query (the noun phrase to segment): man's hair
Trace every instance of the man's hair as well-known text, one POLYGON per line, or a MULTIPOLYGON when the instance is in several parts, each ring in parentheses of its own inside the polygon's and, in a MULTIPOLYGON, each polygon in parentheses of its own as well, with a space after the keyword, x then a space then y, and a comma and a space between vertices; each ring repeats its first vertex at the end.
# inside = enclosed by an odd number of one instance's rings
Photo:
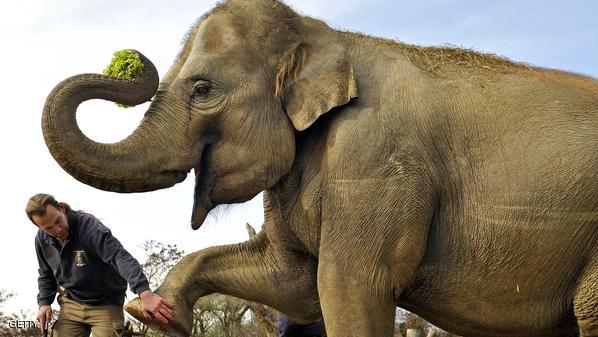
POLYGON ((71 208, 67 203, 63 202, 58 202, 52 195, 40 193, 31 197, 28 202, 25 211, 28 217, 33 224, 37 226, 32 217, 35 215, 40 216, 44 216, 46 213, 46 209, 48 205, 52 205, 54 207, 58 210, 60 210, 60 206, 62 205, 67 213, 73 210, 71 208))

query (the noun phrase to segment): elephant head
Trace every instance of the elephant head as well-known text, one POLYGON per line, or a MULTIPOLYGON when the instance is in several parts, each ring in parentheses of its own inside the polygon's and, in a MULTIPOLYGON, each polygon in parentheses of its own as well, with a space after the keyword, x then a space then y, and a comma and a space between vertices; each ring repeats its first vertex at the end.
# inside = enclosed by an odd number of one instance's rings
POLYGON ((196 178, 192 227, 198 229, 208 212, 218 204, 242 202, 271 187, 292 168, 295 160, 297 134, 309 127, 323 114, 357 96, 352 64, 341 36, 320 21, 299 16, 286 6, 275 0, 260 0, 252 3, 230 0, 199 19, 190 32, 178 58, 159 85, 156 70, 148 59, 142 57, 145 67, 144 76, 137 80, 125 80, 90 74, 74 76, 60 83, 47 98, 43 115, 43 133, 50 151, 59 164, 78 180, 101 189, 119 192, 141 192, 169 187, 184 180, 187 173, 194 169, 196 178), (99 98, 126 104, 138 104, 149 99, 154 97, 139 126, 130 136, 116 144, 101 144, 88 139, 76 125, 75 112, 78 105, 85 100, 99 98))

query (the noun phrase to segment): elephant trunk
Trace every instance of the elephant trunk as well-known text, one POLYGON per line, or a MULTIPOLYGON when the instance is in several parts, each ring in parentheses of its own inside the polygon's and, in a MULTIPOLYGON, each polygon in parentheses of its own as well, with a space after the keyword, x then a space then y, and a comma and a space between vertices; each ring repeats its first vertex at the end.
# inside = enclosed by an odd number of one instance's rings
POLYGON ((108 144, 95 142, 84 135, 77 125, 76 112, 78 105, 87 100, 99 98, 129 105, 141 104, 151 99, 158 89, 158 73, 153 64, 138 51, 144 66, 143 77, 133 80, 119 79, 97 74, 82 74, 71 77, 58 84, 49 95, 45 104, 42 119, 42 127, 45 141, 52 155, 62 168, 78 180, 100 189, 117 192, 140 192, 169 187, 183 180, 186 176, 186 172, 169 166, 173 161, 164 140, 168 137, 162 130, 156 130, 155 113, 151 113, 151 108, 135 131, 125 139, 116 143, 108 144))

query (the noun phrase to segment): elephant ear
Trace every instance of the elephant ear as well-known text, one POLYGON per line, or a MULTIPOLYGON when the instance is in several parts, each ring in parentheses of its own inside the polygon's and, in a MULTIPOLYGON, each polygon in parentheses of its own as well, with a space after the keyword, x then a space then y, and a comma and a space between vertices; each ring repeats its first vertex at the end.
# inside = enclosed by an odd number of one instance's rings
POLYGON ((337 43, 324 46, 315 46, 304 42, 300 42, 290 49, 282 59, 278 66, 276 85, 276 96, 281 98, 282 104, 287 114, 291 120, 296 130, 303 131, 313 124, 319 117, 334 108, 346 104, 353 98, 357 97, 357 85, 355 80, 354 71, 344 46, 337 43))

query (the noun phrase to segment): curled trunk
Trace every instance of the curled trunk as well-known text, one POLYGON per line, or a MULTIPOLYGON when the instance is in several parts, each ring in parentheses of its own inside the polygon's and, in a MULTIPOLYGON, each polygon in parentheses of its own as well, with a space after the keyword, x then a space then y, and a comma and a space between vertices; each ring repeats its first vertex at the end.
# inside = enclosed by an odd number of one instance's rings
POLYGON ((152 190, 171 186, 185 179, 186 172, 167 167, 171 160, 170 155, 165 148, 164 140, 166 136, 159 134, 152 120, 152 114, 148 112, 136 130, 129 136, 120 142, 109 144, 95 142, 84 135, 76 123, 76 109, 83 102, 90 99, 103 99, 129 105, 136 105, 150 100, 158 89, 158 73, 152 62, 139 53, 144 66, 143 76, 134 80, 119 79, 97 74, 82 74, 71 77, 58 84, 49 95, 45 103, 42 120, 43 135, 51 154, 64 170, 80 181, 100 189, 118 192, 136 192, 152 190))

